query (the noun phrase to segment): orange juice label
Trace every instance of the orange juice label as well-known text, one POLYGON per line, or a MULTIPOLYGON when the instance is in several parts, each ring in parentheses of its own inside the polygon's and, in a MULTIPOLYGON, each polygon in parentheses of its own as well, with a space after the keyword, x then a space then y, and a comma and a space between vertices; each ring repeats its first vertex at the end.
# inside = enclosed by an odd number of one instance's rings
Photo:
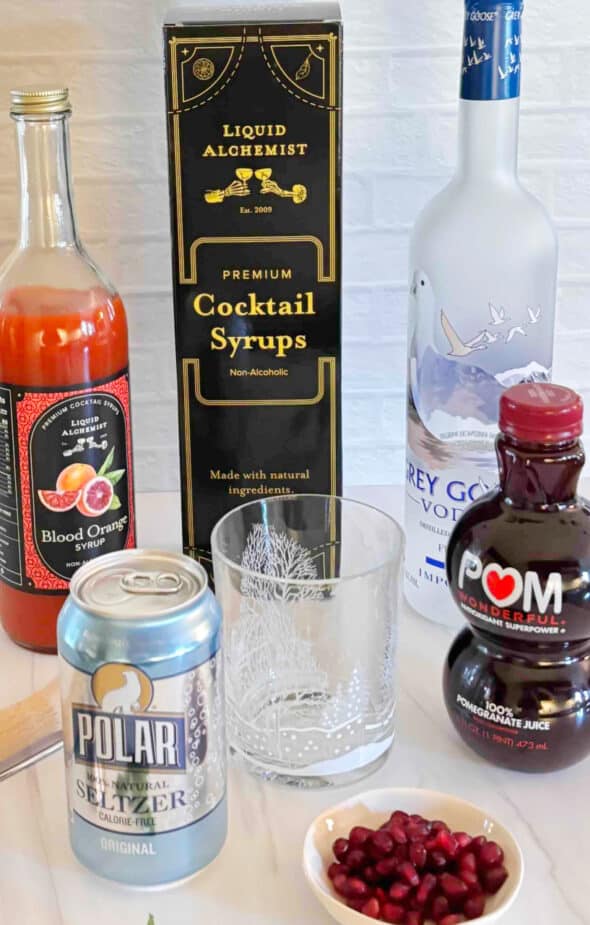
POLYGON ((134 545, 133 497, 128 372, 124 370, 108 379, 65 389, 20 387, 0 382, 0 580, 30 593, 63 593, 77 568, 94 557, 134 545))

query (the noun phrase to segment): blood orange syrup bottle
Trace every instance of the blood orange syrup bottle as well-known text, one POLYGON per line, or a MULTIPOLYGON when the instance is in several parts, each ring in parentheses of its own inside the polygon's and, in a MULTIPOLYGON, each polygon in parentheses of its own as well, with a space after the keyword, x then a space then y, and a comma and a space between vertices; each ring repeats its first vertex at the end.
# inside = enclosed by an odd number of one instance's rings
POLYGON ((583 407, 581 398, 568 388, 530 383, 511 387, 500 399, 500 435, 496 441, 500 470, 500 486, 469 508, 453 532, 448 549, 447 572, 455 602, 470 625, 457 638, 448 655, 444 678, 444 693, 449 714, 461 737, 479 754, 498 765, 529 772, 553 771, 574 764, 590 754, 590 504, 577 495, 578 481, 586 459, 582 445, 583 407))
POLYGON ((68 120, 71 110, 67 89, 12 91, 11 113, 16 125, 20 186, 20 234, 18 244, 0 271, 0 616, 5 630, 17 644, 49 653, 56 650, 56 621, 74 571, 91 558, 135 544, 129 399, 127 323, 122 301, 82 248, 76 229, 70 175, 68 120))

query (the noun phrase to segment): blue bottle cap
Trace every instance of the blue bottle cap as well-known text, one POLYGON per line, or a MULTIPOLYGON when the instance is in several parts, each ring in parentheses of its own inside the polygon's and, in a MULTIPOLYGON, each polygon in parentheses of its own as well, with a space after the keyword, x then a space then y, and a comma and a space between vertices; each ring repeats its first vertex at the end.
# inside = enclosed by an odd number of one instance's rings
POLYGON ((514 99, 520 95, 521 51, 521 24, 523 9, 523 0, 465 0, 466 7, 461 90, 461 99, 485 101, 514 99))

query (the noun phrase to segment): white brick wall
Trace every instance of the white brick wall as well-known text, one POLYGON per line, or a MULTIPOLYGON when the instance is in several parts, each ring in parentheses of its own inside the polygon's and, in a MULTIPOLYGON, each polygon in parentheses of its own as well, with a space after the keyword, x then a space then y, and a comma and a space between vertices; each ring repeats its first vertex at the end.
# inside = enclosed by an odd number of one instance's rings
MULTIPOLYGON (((345 261, 344 361, 346 478, 349 484, 400 482, 403 474, 406 271, 408 234, 418 210, 448 179, 455 161, 459 45, 462 27, 462 0, 342 0, 346 22, 345 261)), ((75 111, 72 127, 77 209, 83 235, 92 253, 121 289, 127 304, 131 328, 137 473, 140 490, 172 488, 178 484, 175 385, 168 229, 168 213, 160 24, 167 0, 40 0, 33 3, 4 3, 0 71, 0 108, 6 109, 8 88, 20 82, 64 80, 71 88, 75 111)), ((585 0, 529 0, 525 23, 526 57, 524 70, 521 169, 529 188, 542 198, 559 224, 562 252, 556 378, 584 390, 590 407, 590 118, 590 31, 585 0)), ((14 153, 8 117, 0 120, 0 251, 7 252, 15 232, 14 153)))

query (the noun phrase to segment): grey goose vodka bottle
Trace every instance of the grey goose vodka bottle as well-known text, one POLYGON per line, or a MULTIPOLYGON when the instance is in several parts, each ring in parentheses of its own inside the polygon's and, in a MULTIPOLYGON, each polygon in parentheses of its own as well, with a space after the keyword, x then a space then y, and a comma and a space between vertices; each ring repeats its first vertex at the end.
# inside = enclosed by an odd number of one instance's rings
POLYGON ((552 363, 558 251, 555 231, 543 206, 522 187, 517 174, 523 0, 466 0, 462 62, 458 169, 450 184, 428 204, 417 220, 411 242, 408 409, 408 435, 405 520, 407 540, 405 594, 410 605, 421 614, 443 624, 459 625, 460 617, 448 591, 444 569, 447 539, 465 508, 498 482, 494 446, 500 397, 504 389, 520 382, 550 380, 552 363))

